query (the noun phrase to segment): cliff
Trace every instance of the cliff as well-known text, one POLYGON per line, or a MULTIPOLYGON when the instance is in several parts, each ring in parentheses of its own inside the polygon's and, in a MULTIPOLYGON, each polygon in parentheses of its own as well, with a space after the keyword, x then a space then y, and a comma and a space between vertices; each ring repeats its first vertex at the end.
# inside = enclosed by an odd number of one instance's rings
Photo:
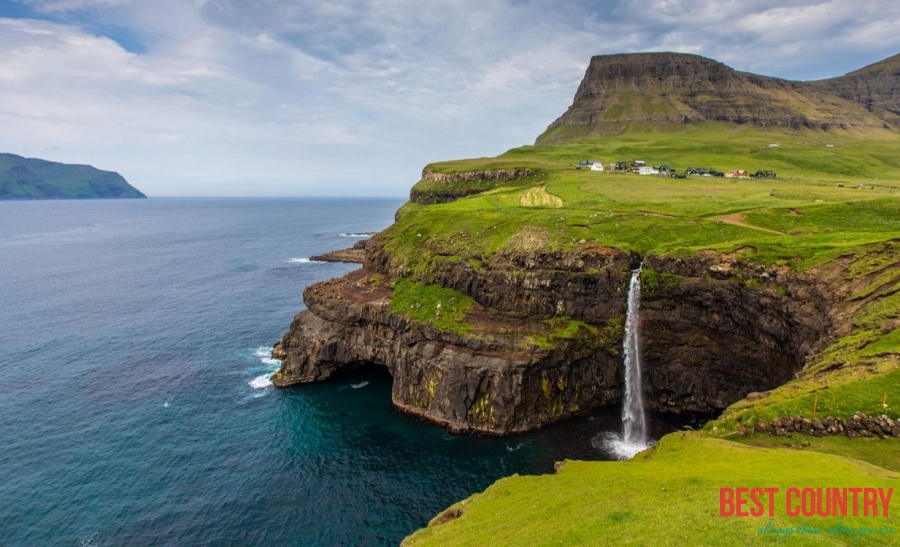
MULTIPOLYGON (((672 413, 717 413, 737 406, 750 393, 767 393, 795 380, 812 387, 823 370, 866 376, 900 347, 900 269, 893 266, 900 214, 900 135, 862 105, 824 90, 830 83, 797 83, 741 73, 703 57, 675 54, 637 54, 594 57, 572 107, 538 141, 575 134, 565 128, 603 132, 608 124, 650 119, 662 123, 648 131, 628 129, 617 136, 518 148, 496 157, 428 165, 390 227, 355 252, 363 255, 363 268, 342 278, 315 284, 303 291, 308 310, 299 313, 272 353, 284 362, 272 381, 279 388, 325 380, 360 367, 384 366, 393 376, 393 406, 456 431, 502 435, 529 430, 621 400, 624 386, 621 349, 629 276, 642 262, 644 294, 640 315, 644 363, 644 399, 651 408, 672 413), (681 180, 576 169, 579 159, 635 157, 672 166, 736 164, 740 168, 778 170, 778 180, 740 181, 689 176, 681 180), (849 131, 822 131, 832 123, 849 131)), ((877 412, 869 401, 856 410, 877 412)))
MULTIPOLYGON (((475 268, 463 261, 440 271, 434 282, 474 301, 464 320, 472 329, 453 333, 410 318, 392 305, 399 269, 378 241, 369 245, 365 267, 342 278, 312 285, 303 293, 308 310, 300 313, 272 354, 285 361, 272 381, 280 387, 326 379, 342 372, 371 365, 387 367, 394 379, 392 398, 395 407, 460 432, 506 434, 529 430, 598 406, 618 403, 622 396, 621 344, 628 279, 639 258, 614 249, 596 248, 577 253, 502 253, 475 268)), ((804 366, 807 355, 826 344, 837 302, 830 287, 810 277, 790 274, 785 268, 762 268, 732 257, 707 253, 688 259, 651 255, 644 257, 645 294, 641 311, 647 401, 653 409, 669 412, 711 413, 720 411, 751 392, 767 391, 788 381, 804 366), (756 287, 746 281, 766 280, 756 287)), ((441 307, 431 303, 433 313, 441 314, 441 307)))
POLYGON ((571 105, 537 140, 538 145, 579 137, 616 134, 631 126, 642 124, 664 129, 702 121, 713 121, 769 127, 829 129, 856 127, 883 127, 887 121, 895 125, 900 116, 878 116, 896 109, 900 78, 896 70, 867 69, 841 78, 819 82, 798 82, 740 72, 714 60, 695 55, 676 53, 637 53, 596 56, 592 58, 571 105))
POLYGON ((88 165, 73 165, 30 158, 26 158, 12 154, 0 153, 0 199, 96 199, 125 198, 147 198, 144 194, 132 186, 118 173, 100 170, 88 165))

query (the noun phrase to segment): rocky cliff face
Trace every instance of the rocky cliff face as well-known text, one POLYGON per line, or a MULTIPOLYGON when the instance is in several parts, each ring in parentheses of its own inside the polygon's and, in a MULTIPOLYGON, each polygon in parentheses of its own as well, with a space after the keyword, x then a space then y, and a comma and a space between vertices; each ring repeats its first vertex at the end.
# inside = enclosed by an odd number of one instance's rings
MULTIPOLYGON (((299 313, 273 353, 284 362, 272 381, 281 387, 327 379, 346 370, 375 365, 387 367, 394 379, 392 397, 395 407, 458 431, 505 434, 532 429, 598 406, 620 402, 623 390, 621 349, 628 279, 641 258, 612 249, 598 248, 576 253, 501 253, 476 268, 461 260, 440 271, 437 283, 469 295, 476 303, 465 320, 473 329, 463 334, 439 330, 392 310, 390 280, 401 273, 377 237, 367 247, 366 267, 342 278, 313 285, 303 293, 309 310, 299 313), (583 328, 574 336, 555 338, 551 330, 554 317, 581 321, 593 328, 583 328)), ((791 379, 832 326, 832 296, 814 280, 788 274, 786 270, 758 268, 733 256, 703 255, 687 260, 653 256, 644 257, 644 298, 640 318, 644 351, 645 399, 654 408, 672 413, 718 411, 752 391, 766 391, 791 379)))
POLYGON ((814 82, 810 82, 810 86, 854 102, 860 105, 868 111, 877 115, 886 122, 894 126, 900 126, 900 54, 840 77, 814 82))
POLYGON ((674 53, 638 53, 593 56, 570 108, 537 139, 538 144, 558 141, 576 137, 614 134, 635 123, 648 122, 662 126, 710 120, 765 126, 803 127, 818 128, 863 126, 883 127, 884 121, 865 108, 866 100, 861 94, 861 87, 872 90, 868 82, 880 82, 877 95, 886 101, 896 93, 898 79, 896 75, 868 73, 866 83, 860 83, 862 77, 846 77, 830 83, 803 83, 739 72, 717 61, 694 55, 674 53))
POLYGON ((444 203, 485 191, 506 182, 526 179, 536 174, 533 169, 521 168, 501 168, 497 169, 455 173, 440 173, 426 167, 423 171, 420 182, 414 186, 410 193, 410 202, 424 204, 444 203))

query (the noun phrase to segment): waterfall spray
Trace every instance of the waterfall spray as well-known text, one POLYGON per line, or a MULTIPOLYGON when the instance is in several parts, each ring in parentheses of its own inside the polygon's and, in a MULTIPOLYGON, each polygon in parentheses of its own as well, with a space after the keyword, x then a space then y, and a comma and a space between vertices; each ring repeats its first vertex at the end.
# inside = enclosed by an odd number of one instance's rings
POLYGON ((623 344, 625 373, 625 395, 622 414, 623 430, 621 438, 614 438, 610 445, 616 456, 622 459, 629 459, 649 446, 646 434, 646 421, 643 403, 641 380, 641 367, 639 333, 639 315, 641 294, 640 276, 642 265, 632 272, 628 295, 627 314, 623 344))

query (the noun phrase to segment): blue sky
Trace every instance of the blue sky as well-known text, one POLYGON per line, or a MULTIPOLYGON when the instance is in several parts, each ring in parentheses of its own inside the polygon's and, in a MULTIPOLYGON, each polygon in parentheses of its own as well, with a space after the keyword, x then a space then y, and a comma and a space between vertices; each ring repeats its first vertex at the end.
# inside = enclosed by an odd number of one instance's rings
POLYGON ((635 51, 680 51, 710 56, 740 70, 799 80, 832 78, 900 52, 900 3, 889 1, 789 1, 656 0, 614 1, 465 0, 425 2, 410 0, 281 1, 267 0, 0 0, 0 151, 115 170, 150 196, 258 195, 273 196, 323 195, 404 196, 427 162, 490 155, 533 141, 568 106, 592 55, 635 51))

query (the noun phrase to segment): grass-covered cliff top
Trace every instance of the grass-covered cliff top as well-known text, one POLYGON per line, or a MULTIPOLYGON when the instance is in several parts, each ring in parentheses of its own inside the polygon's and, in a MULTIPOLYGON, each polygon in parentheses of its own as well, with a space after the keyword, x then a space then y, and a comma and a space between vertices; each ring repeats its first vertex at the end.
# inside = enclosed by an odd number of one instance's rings
MULTIPOLYGON (((864 133, 775 130, 707 123, 680 127, 678 132, 631 131, 618 136, 518 148, 494 158, 430 164, 431 172, 453 174, 496 169, 530 169, 536 174, 521 180, 499 182, 477 195, 434 205, 407 203, 386 235, 386 247, 411 275, 425 281, 442 260, 468 260, 475 265, 499 252, 567 251, 606 246, 640 253, 687 255, 707 250, 726 253, 742 249, 747 260, 786 265, 795 270, 833 271, 838 259, 850 262, 833 282, 850 288, 848 329, 833 340, 795 380, 766 394, 761 400, 738 402, 700 432, 666 436, 656 447, 630 462, 570 462, 555 476, 506 478, 439 516, 432 526, 407 539, 410 545, 526 544, 531 545, 764 545, 777 543, 777 537, 758 533, 771 519, 775 528, 795 528, 809 521, 816 527, 835 526, 841 519, 847 528, 897 528, 892 534, 793 534, 784 541, 800 545, 900 545, 900 500, 893 501, 889 518, 786 517, 782 498, 774 519, 718 517, 719 487, 811 487, 900 486, 900 439, 747 435, 738 432, 779 416, 849 416, 858 411, 900 417, 900 273, 896 240, 900 240, 900 136, 888 130, 868 130, 864 133), (688 167, 775 171, 776 179, 743 180, 693 176, 681 179, 574 169, 584 159, 606 162, 644 160, 648 164, 667 164, 682 173, 688 167)), ((441 190, 439 184, 429 180, 419 191, 441 190)))
MULTIPOLYGON (((417 262, 423 248, 436 253, 482 257, 530 241, 544 250, 571 250, 601 245, 637 252, 688 254, 703 249, 729 251, 743 247, 755 248, 758 262, 809 265, 858 245, 890 239, 900 234, 900 135, 886 130, 856 134, 840 131, 766 131, 752 127, 707 123, 683 126, 681 133, 631 132, 619 136, 517 148, 495 158, 436 163, 428 167, 431 171, 450 174, 497 169, 530 168, 537 174, 521 180, 496 182, 491 190, 451 202, 426 206, 408 202, 390 232, 393 252, 417 262), (667 164, 681 173, 688 167, 713 167, 723 172, 734 169, 775 171, 777 178, 752 180, 693 176, 683 179, 602 172, 574 168, 583 159, 607 162, 643 160, 649 164, 667 164)), ((417 184, 418 190, 451 187, 455 182, 417 184)))

